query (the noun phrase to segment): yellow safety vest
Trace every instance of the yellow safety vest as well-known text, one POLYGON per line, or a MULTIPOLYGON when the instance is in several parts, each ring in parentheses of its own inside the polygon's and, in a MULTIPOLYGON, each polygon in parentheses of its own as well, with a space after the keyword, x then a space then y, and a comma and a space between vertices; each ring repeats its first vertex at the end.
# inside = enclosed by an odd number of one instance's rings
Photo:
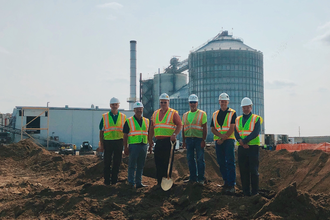
MULTIPOLYGON (((252 114, 246 122, 243 128, 243 124, 242 121, 243 117, 241 116, 237 117, 236 122, 236 129, 239 134, 239 136, 242 138, 240 139, 244 139, 252 132, 253 132, 256 122, 260 119, 260 123, 261 125, 263 121, 261 117, 255 114, 252 114)), ((259 134, 258 136, 247 143, 247 145, 260 145, 260 141, 259 134)), ((236 143, 239 145, 239 142, 236 143)))
POLYGON ((148 140, 148 139, 149 119, 143 117, 142 125, 141 127, 133 115, 132 117, 128 118, 127 121, 130 131, 128 134, 128 144, 135 144, 142 143, 147 144, 148 140))
POLYGON ((191 112, 187 112, 183 115, 184 131, 184 136, 187 137, 192 137, 203 138, 203 130, 202 123, 203 115, 206 114, 204 111, 198 109, 196 114, 193 120, 190 125, 188 118, 188 114, 191 112))
POLYGON ((126 115, 123 115, 125 114, 119 112, 118 118, 115 124, 109 112, 107 113, 105 113, 101 116, 103 117, 104 135, 104 140, 116 140, 123 139, 123 129, 124 123, 126 120, 126 115))
POLYGON ((164 117, 161 122, 160 120, 159 122, 159 115, 160 109, 154 112, 153 117, 152 115, 154 127, 154 136, 156 137, 160 136, 171 137, 174 132, 176 128, 176 126, 173 121, 173 117, 176 112, 177 114, 177 111, 173 109, 169 108, 164 117))
MULTIPOLYGON (((236 111, 233 109, 229 108, 222 126, 222 128, 219 124, 217 120, 217 117, 220 111, 220 110, 215 111, 213 114, 213 121, 215 129, 221 134, 225 134, 230 128, 232 117, 236 111)), ((226 139, 235 139, 234 132, 226 139)), ((214 140, 218 140, 222 138, 219 138, 218 136, 214 135, 214 140)))

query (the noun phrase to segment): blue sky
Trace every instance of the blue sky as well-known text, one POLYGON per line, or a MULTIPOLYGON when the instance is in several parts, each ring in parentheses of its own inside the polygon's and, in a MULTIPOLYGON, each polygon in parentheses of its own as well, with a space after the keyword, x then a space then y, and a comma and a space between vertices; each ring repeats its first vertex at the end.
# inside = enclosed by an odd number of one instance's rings
POLYGON ((126 100, 129 96, 129 40, 137 40, 137 71, 143 73, 143 78, 150 78, 159 68, 163 69, 169 65, 169 59, 176 55, 182 60, 187 58, 190 50, 197 47, 216 35, 222 30, 229 30, 236 37, 242 38, 247 45, 264 53, 265 102, 265 117, 266 133, 282 133, 297 137, 299 125, 302 136, 321 135, 329 135, 330 109, 329 95, 330 91, 330 1, 253 1, 247 0, 243 1, 193 1, 164 1, 146 0, 142 1, 124 0, 113 1, 53 0, 0 0, 0 70, 1 82, 0 113, 12 112, 14 106, 46 106, 47 101, 52 106, 89 107, 93 104, 100 107, 108 107, 110 97, 116 96, 122 101, 121 107, 127 109, 128 105, 126 100))

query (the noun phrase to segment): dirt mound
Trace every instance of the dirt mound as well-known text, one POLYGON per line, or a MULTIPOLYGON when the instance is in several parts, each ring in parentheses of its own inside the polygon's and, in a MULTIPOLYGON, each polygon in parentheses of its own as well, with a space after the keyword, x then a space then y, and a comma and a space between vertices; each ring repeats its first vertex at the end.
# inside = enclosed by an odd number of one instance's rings
POLYGON ((218 184, 222 183, 216 159, 215 149, 211 147, 205 150, 206 176, 207 181, 204 186, 183 183, 183 180, 188 178, 189 174, 186 158, 186 152, 176 152, 174 162, 173 177, 175 184, 171 190, 166 193, 157 187, 155 177, 156 173, 153 155, 148 155, 144 171, 143 183, 150 187, 139 189, 132 189, 126 184, 128 158, 124 158, 119 172, 119 182, 115 185, 107 186, 103 185, 103 162, 94 156, 62 156, 39 147, 29 140, 25 140, 13 145, 1 146, 0 157, 0 219, 7 219, 151 219, 325 219, 330 218, 330 199, 328 185, 329 180, 328 163, 329 154, 318 151, 305 151, 290 153, 284 150, 273 152, 260 150, 260 194, 252 197, 244 197, 241 190, 239 174, 237 165, 237 184, 236 193, 230 195, 223 193, 218 184))

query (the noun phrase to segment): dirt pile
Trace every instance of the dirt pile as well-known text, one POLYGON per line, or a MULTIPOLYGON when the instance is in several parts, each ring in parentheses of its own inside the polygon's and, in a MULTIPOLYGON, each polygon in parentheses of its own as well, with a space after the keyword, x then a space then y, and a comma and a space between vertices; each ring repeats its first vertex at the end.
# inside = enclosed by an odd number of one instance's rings
POLYGON ((225 195, 217 185, 222 183, 216 159, 215 151, 213 147, 205 149, 206 175, 207 183, 203 186, 183 183, 183 180, 188 178, 189 174, 185 152, 176 152, 174 164, 173 177, 175 184, 171 191, 165 192, 156 187, 154 159, 152 155, 148 155, 144 172, 143 183, 150 186, 142 189, 130 189, 126 183, 128 158, 123 158, 117 185, 103 186, 103 162, 94 156, 62 156, 39 147, 29 140, 25 140, 16 144, 0 146, 0 219, 7 219, 151 219, 326 219, 330 218, 330 198, 327 187, 329 180, 328 163, 328 154, 317 151, 303 151, 296 153, 290 153, 286 151, 271 152, 267 151, 260 151, 260 194, 252 197, 244 197, 240 189, 239 171, 237 167, 237 193, 230 195, 225 195))

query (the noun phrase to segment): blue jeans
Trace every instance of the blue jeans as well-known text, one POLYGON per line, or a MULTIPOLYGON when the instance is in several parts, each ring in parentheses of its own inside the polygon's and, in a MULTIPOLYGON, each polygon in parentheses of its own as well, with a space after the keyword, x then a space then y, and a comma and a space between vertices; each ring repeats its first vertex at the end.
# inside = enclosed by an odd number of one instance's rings
POLYGON ((147 145, 145 144, 129 144, 129 155, 128 174, 128 180, 129 184, 134 185, 141 185, 143 170, 147 153, 147 145))
POLYGON ((201 146, 202 138, 193 138, 189 137, 184 141, 186 142, 187 152, 187 157, 190 174, 189 180, 193 181, 204 181, 205 166, 204 153, 204 148, 201 148, 201 146), (195 158, 195 149, 196 150, 196 160, 195 158), (196 161, 197 159, 197 170, 196 167, 196 161))
POLYGON ((234 141, 233 139, 227 139, 220 145, 219 146, 215 140, 216 149, 217 161, 220 167, 220 172, 222 175, 225 185, 231 186, 235 186, 236 184, 236 177, 235 154, 234 150, 235 146, 234 141))

